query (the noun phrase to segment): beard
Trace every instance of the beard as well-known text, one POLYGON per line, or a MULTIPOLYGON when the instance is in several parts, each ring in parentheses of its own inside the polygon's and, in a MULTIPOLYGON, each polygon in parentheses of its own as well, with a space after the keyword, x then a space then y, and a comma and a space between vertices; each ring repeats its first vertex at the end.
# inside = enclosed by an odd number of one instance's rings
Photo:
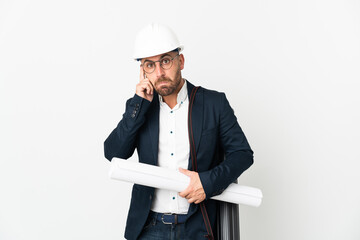
POLYGON ((181 82, 181 78, 182 79, 180 70, 179 70, 173 80, 171 78, 163 77, 159 78, 155 83, 154 87, 157 93, 162 96, 167 96, 173 94, 177 89, 179 86, 181 82), (164 83, 166 83, 166 85, 158 86, 164 83))

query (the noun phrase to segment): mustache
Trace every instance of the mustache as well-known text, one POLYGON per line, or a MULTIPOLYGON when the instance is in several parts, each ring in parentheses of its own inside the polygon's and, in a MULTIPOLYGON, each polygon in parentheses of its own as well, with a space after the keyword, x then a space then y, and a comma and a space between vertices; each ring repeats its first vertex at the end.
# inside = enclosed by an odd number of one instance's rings
POLYGON ((171 82, 171 79, 163 77, 161 78, 159 78, 155 83, 156 86, 158 83, 167 82, 171 82))

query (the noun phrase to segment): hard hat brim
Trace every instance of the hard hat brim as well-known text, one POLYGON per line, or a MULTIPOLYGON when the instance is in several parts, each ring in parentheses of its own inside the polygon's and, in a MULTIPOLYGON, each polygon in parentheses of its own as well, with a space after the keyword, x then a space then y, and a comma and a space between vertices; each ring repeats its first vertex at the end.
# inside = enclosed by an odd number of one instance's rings
POLYGON ((135 55, 133 56, 134 60, 138 61, 144 58, 152 57, 155 56, 169 52, 173 51, 177 49, 178 49, 179 53, 183 51, 184 49, 184 45, 180 45, 180 46, 169 49, 165 49, 161 51, 150 51, 146 53, 140 55, 135 55))

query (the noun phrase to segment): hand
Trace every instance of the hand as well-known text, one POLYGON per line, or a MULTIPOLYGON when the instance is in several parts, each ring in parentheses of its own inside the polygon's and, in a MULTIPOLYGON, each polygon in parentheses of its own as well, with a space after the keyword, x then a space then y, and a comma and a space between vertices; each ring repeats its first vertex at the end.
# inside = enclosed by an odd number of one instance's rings
POLYGON ((179 171, 184 174, 190 177, 190 182, 187 188, 183 191, 179 193, 180 196, 187 199, 189 203, 193 203, 197 204, 205 200, 206 196, 198 173, 193 171, 190 171, 179 167, 179 171))
POLYGON ((149 79, 145 77, 144 71, 141 65, 140 67, 140 81, 136 86, 136 94, 141 97, 146 99, 151 102, 153 98, 153 94, 154 90, 153 86, 149 79))

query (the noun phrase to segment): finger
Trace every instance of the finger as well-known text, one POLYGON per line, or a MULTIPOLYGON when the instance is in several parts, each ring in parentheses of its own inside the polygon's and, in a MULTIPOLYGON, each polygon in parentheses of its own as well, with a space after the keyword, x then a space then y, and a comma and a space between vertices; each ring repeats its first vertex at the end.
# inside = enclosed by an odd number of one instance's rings
POLYGON ((193 193, 192 189, 189 185, 185 190, 178 194, 182 197, 188 199, 192 197, 193 193))
POLYGON ((146 93, 152 95, 153 95, 153 89, 154 89, 152 84, 150 80, 148 78, 144 78, 146 79, 141 80, 141 84, 143 85, 144 91, 146 88, 146 93))
POLYGON ((144 77, 145 73, 142 66, 140 64, 140 82, 144 80, 146 78, 144 77))
POLYGON ((150 84, 151 84, 152 90, 155 89, 155 88, 152 82, 149 80, 150 84))
POLYGON ((150 94, 153 95, 154 88, 151 81, 149 80, 150 85, 149 83, 150 90, 150 94))
POLYGON ((146 83, 142 82, 141 82, 137 85, 137 89, 142 92, 145 92, 146 91, 146 87, 147 87, 146 83))
POLYGON ((199 195, 195 195, 192 199, 195 199, 194 203, 197 204, 203 201, 203 199, 204 201, 206 197, 202 194, 197 194, 199 195))
POLYGON ((151 90, 151 86, 150 88, 149 83, 146 88, 146 92, 148 95, 152 95, 151 90))
POLYGON ((178 194, 180 195, 180 196, 184 198, 186 198, 187 195, 188 197, 189 193, 188 189, 186 189, 178 194))
POLYGON ((184 174, 190 177, 191 175, 192 171, 186 170, 188 169, 179 168, 179 171, 184 174))
POLYGON ((188 203, 197 203, 195 202, 200 201, 196 198, 194 197, 189 199, 188 198, 188 203))
POLYGON ((144 82, 146 85, 146 92, 147 94, 152 95, 153 94, 153 90, 152 85, 151 85, 149 80, 147 79, 145 79, 144 82))
POLYGON ((154 86, 152 82, 147 78, 144 79, 148 80, 149 85, 151 90, 151 95, 152 95, 154 90, 154 86))
POLYGON ((145 91, 146 88, 150 88, 151 85, 149 84, 147 79, 143 79, 138 85, 139 86, 145 91))

